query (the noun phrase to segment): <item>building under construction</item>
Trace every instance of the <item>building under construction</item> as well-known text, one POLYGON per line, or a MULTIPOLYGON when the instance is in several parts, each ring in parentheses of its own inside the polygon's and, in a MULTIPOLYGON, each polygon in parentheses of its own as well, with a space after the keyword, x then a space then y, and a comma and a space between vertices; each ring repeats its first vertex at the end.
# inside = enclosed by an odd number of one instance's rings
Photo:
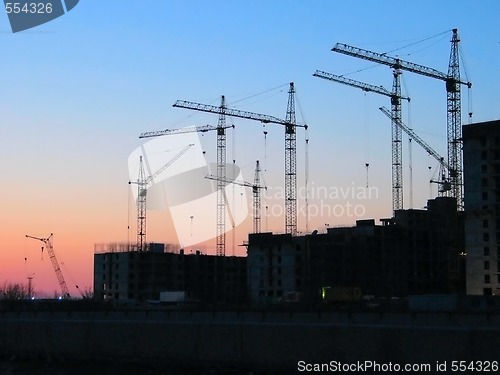
MULTIPOLYGON (((97 299, 130 302, 160 301, 162 295, 175 295, 178 302, 209 303, 238 303, 246 300, 246 257, 226 257, 202 254, 199 250, 192 253, 186 253, 182 250, 175 250, 169 245, 154 243, 148 243, 142 251, 130 250, 129 244, 121 244, 96 245, 94 257, 94 291, 97 299)), ((166 297, 165 302, 172 302, 166 297)))
POLYGON ((500 120, 496 120, 463 126, 464 150, 464 181, 466 218, 465 222, 467 263, 467 294, 482 295, 500 295, 500 254, 498 248, 500 241, 500 120))
MULTIPOLYGON (((220 106, 177 100, 174 107, 210 113, 219 116, 218 127, 209 125, 141 133, 140 138, 158 137, 189 132, 217 131, 217 174, 204 176, 216 181, 216 257, 198 253, 186 255, 183 251, 167 251, 160 245, 146 243, 146 192, 156 177, 189 150, 193 144, 187 145, 165 164, 148 177, 142 166, 142 154, 137 182, 130 182, 138 185, 137 202, 137 251, 123 250, 95 251, 95 292, 102 298, 137 300, 158 299, 161 292, 184 292, 191 300, 232 302, 244 300, 247 294, 253 302, 270 302, 291 300, 313 302, 322 298, 321 291, 335 287, 352 288, 368 295, 395 297, 413 294, 465 292, 465 259, 467 253, 464 236, 464 188, 462 163, 461 86, 471 87, 471 83, 460 78, 458 29, 453 29, 447 73, 387 55, 339 43, 331 51, 388 66, 392 69, 393 85, 391 90, 317 70, 314 76, 390 97, 391 110, 380 108, 392 121, 392 194, 393 216, 376 225, 374 220, 359 220, 353 228, 328 228, 326 232, 297 236, 297 188, 296 127, 308 128, 307 124, 297 124, 295 116, 295 85, 290 82, 286 118, 280 119, 272 116, 229 108, 223 95, 220 106), (284 208, 284 234, 260 233, 260 199, 257 161, 255 182, 242 185, 254 188, 254 233, 249 235, 248 258, 226 257, 226 205, 225 186, 235 181, 226 177, 226 128, 226 116, 285 126, 284 208), (402 70, 444 82, 446 91, 448 157, 441 156, 401 121, 401 101, 410 99, 401 94, 400 78, 402 70), (440 180, 440 197, 429 201, 426 210, 403 209, 402 130, 441 164, 440 180)), ((490 228, 492 224, 481 215, 483 228, 490 228)), ((492 270, 489 259, 481 263, 486 271, 492 270)), ((481 283, 491 283, 492 273, 487 273, 481 283)), ((483 285, 484 294, 492 294, 493 289, 483 285)), ((483 235, 493 241, 496 236, 489 233, 483 235)))
POLYGON ((252 302, 269 302, 290 301, 314 304, 321 302, 326 288, 341 288, 355 290, 360 294, 381 297, 402 297, 414 294, 465 292, 463 260, 464 247, 463 212, 457 211, 455 198, 439 197, 428 201, 427 210, 397 210, 394 218, 381 220, 381 225, 376 225, 374 220, 358 220, 355 227, 327 228, 327 232, 294 237, 288 234, 275 235, 271 233, 250 234, 248 246, 248 274, 250 298, 252 302))

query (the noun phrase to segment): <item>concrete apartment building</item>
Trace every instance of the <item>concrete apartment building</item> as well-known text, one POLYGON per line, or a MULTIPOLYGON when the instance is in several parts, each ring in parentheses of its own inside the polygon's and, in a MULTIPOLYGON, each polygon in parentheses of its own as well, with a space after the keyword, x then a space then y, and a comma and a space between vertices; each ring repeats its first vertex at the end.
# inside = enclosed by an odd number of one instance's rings
POLYGON ((500 231, 500 120, 463 125, 464 201, 466 216, 465 224, 466 238, 467 294, 476 295, 500 295, 500 262, 499 253, 500 231))
POLYGON ((96 298, 100 300, 131 301, 159 301, 161 292, 183 292, 188 302, 211 303, 238 303, 246 301, 246 257, 224 257, 202 254, 198 251, 187 254, 182 250, 176 251, 167 247, 163 244, 148 243, 145 251, 131 251, 127 244, 107 244, 103 246, 96 246, 94 257, 94 290, 96 298))
POLYGON ((461 293, 465 292, 463 213, 456 210, 456 199, 447 197, 440 197, 429 201, 426 210, 398 210, 394 218, 381 220, 382 225, 376 225, 374 220, 358 220, 355 227, 328 228, 326 233, 316 233, 294 237, 284 234, 263 233, 250 235, 248 246, 248 272, 249 294, 251 301, 266 303, 284 301, 297 301, 314 304, 321 301, 323 288, 355 288, 363 294, 384 297, 401 297, 413 294, 442 293, 461 293))

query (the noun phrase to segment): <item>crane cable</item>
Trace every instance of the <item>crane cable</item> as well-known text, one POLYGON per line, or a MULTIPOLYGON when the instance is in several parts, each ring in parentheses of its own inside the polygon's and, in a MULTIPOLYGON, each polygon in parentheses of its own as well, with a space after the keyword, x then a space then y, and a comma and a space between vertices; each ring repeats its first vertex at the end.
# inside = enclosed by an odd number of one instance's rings
POLYGON ((364 111, 365 114, 364 119, 364 133, 365 137, 364 138, 365 158, 366 180, 366 188, 369 189, 369 178, 370 154, 369 145, 370 141, 369 122, 369 113, 368 109, 369 103, 367 92, 364 92, 364 102, 365 106, 364 111))
MULTIPOLYGON (((472 122, 473 111, 472 90, 472 86, 468 86, 467 96, 468 98, 468 112, 469 124, 473 123, 472 122)), ((461 44, 459 44, 459 52, 460 60, 462 63, 466 79, 466 82, 470 82, 467 65, 464 56, 463 49, 461 44)))
POLYGON ((58 257, 59 258, 60 264, 64 267, 65 273, 70 279, 72 283, 81 295, 83 296, 83 294, 78 284, 76 283, 69 270, 66 266, 64 261, 62 259, 60 253, 58 257))
POLYGON ((305 200, 306 222, 306 233, 309 233, 309 142, 308 131, 306 127, 305 132, 305 200))
POLYGON ((264 139, 264 169, 263 167, 264 172, 267 172, 267 137, 268 131, 264 129, 266 129, 265 123, 263 126, 264 130, 263 129, 264 139))
POLYGON ((24 272, 27 278, 28 276, 29 278, 28 269, 28 249, 26 243, 26 241, 29 239, 26 237, 24 237, 24 272))
POLYGON ((27 237, 25 237, 24 240, 24 260, 25 274, 28 275, 28 271, 27 260, 28 260, 27 255, 27 244, 26 246, 27 237))
MULTIPOLYGON (((305 175, 305 179, 304 183, 305 187, 305 209, 306 213, 305 222, 306 220, 305 227, 306 233, 310 232, 309 231, 309 143, 308 126, 304 127, 305 133, 305 175)), ((300 113, 300 117, 303 123, 308 124, 303 113, 299 98, 295 92, 295 100, 300 113)))
POLYGON ((432 168, 430 164, 430 158, 431 158, 430 154, 427 154, 428 163, 428 171, 429 189, 429 199, 432 199, 432 168))
MULTIPOLYGON (((263 171, 261 171, 261 176, 263 180, 264 178, 264 174, 263 172, 267 172, 267 136, 268 132, 264 129, 266 129, 265 123, 263 126, 264 130, 263 132, 264 136, 264 166, 263 171)), ((268 210, 267 199, 266 194, 264 194, 264 204, 266 209, 265 214, 265 227, 267 233, 268 227, 268 213, 267 208, 268 210)), ((264 179, 264 183, 265 185, 265 181, 264 179)))
POLYGON ((131 250, 130 247, 130 215, 131 207, 130 209, 131 203, 130 205, 131 197, 131 186, 130 183, 128 187, 127 185, 128 193, 128 197, 127 202, 128 200, 127 217, 127 246, 129 251, 131 250))
POLYGON ((385 52, 385 54, 392 53, 415 45, 429 40, 435 38, 439 36, 444 36, 435 42, 419 50, 417 50, 413 52, 405 54, 405 56, 409 56, 413 54, 424 50, 436 44, 442 40, 446 37, 445 34, 447 35, 451 30, 452 29, 449 29, 442 32, 416 41, 395 49, 391 50, 385 52))
MULTIPOLYGON (((232 173, 232 180, 236 179, 235 173, 236 169, 235 150, 236 149, 235 144, 235 132, 233 129, 232 136, 232 158, 233 162, 232 173)), ((235 244, 236 230, 236 226, 234 220, 232 222, 232 253, 231 251, 232 256, 235 256, 235 244)), ((232 209, 234 210, 236 209, 235 200, 235 190, 236 184, 232 183, 232 209)), ((232 118, 231 117, 231 122, 234 128, 234 124, 232 118)))
MULTIPOLYGON (((408 143, 409 165, 409 208, 413 210, 413 167, 412 144, 412 137, 408 135, 408 143)), ((408 115, 407 122, 408 126, 412 131, 411 118, 411 102, 412 101, 408 100, 408 108, 407 117, 408 115)), ((405 78, 405 74, 401 74, 402 78, 404 90, 407 97, 410 98, 409 92, 405 78)))
MULTIPOLYGON (((276 95, 284 91, 284 87, 288 87, 288 82, 287 84, 283 84, 263 91, 243 98, 230 103, 232 104, 231 105, 242 102, 243 101, 254 98, 261 95, 266 94, 275 90, 280 89, 279 91, 265 98, 258 100, 260 101, 264 99, 268 99, 268 98, 276 95)), ((256 103, 254 102, 250 103, 246 103, 246 105, 256 103)))

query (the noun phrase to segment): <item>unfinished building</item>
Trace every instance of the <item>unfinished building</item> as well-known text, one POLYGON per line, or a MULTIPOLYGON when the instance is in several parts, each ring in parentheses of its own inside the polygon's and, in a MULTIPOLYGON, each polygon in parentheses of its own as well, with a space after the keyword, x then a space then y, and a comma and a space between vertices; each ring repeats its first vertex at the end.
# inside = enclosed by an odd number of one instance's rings
POLYGON ((126 244, 116 244, 96 245, 94 257, 94 289, 96 298, 100 300, 129 301, 133 302, 154 301, 160 301, 161 293, 170 292, 183 293, 185 302, 200 303, 238 303, 246 301, 246 257, 226 257, 203 254, 199 251, 186 254, 182 249, 177 251, 157 243, 148 243, 143 251, 131 251, 126 244))
POLYGON ((268 302, 293 301, 313 304, 322 301, 324 289, 338 287, 360 290, 362 294, 384 297, 400 297, 415 294, 438 293, 456 293, 464 291, 464 257, 463 213, 456 210, 456 199, 448 197, 440 197, 429 201, 426 210, 397 210, 394 218, 381 220, 382 225, 376 225, 374 220, 359 220, 354 227, 328 228, 326 232, 294 237, 286 234, 275 235, 271 233, 250 234, 248 246, 248 281, 250 299, 254 302, 268 302))

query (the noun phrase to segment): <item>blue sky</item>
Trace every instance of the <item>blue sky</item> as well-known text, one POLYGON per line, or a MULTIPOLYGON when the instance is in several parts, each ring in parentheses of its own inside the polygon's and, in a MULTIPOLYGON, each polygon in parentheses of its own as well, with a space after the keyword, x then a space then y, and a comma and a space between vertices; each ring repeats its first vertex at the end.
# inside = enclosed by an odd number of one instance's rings
MULTIPOLYGON (((447 72, 452 27, 458 27, 467 76, 473 84, 472 99, 475 122, 499 119, 497 89, 500 85, 498 63, 500 56, 500 2, 494 0, 397 2, 393 1, 170 1, 82 0, 72 11, 48 24, 12 35, 6 14, 0 12, 0 38, 2 43, 0 109, 2 134, 0 175, 4 199, 0 212, 3 242, 10 248, 0 248, 0 264, 15 264, 21 252, 27 252, 23 234, 48 235, 51 231, 67 239, 60 244, 69 252, 70 246, 79 255, 71 266, 85 285, 90 283, 93 243, 126 239, 129 210, 127 156, 142 142, 137 138, 140 132, 193 125, 216 124, 217 117, 171 107, 175 100, 182 99, 217 105, 222 94, 237 108, 282 117, 286 114, 287 84, 294 80, 297 92, 297 118, 308 123, 310 181, 318 186, 365 186, 366 178, 365 162, 370 162, 369 185, 378 187, 378 198, 364 203, 367 217, 388 217, 391 213, 390 186, 390 124, 377 107, 390 105, 388 98, 311 77, 316 68, 391 89, 391 69, 329 51, 337 41, 379 52, 390 51, 430 37, 436 37, 397 51, 401 58, 447 72)), ((255 159, 264 160, 264 131, 268 131, 266 147, 266 184, 281 187, 283 164, 283 128, 230 118, 237 127, 235 133, 228 136, 228 160, 234 159, 252 178, 255 159)), ((410 110, 404 107, 404 119, 439 152, 446 155, 446 96, 443 82, 405 73, 402 88, 412 99, 410 110)), ((413 145, 413 201, 416 208, 423 207, 429 197, 428 166, 437 167, 417 145, 413 145)), ((315 218, 309 230, 320 226, 354 224, 355 217, 315 218)), ((304 184, 304 133, 298 132, 298 182, 304 184)), ((215 135, 203 135, 209 161, 215 161, 215 135)), ((161 225, 151 231, 151 239, 168 242, 161 225)), ((465 123, 469 97, 463 90, 463 118, 465 123)), ((18 268, 5 278, 26 278, 18 268)), ((407 185, 408 151, 405 147, 405 180, 407 185)), ((408 204, 409 188, 405 187, 405 208, 408 204)), ((299 230, 304 231, 304 221, 299 217, 299 230)), ((282 232, 281 225, 268 229, 282 232)))

